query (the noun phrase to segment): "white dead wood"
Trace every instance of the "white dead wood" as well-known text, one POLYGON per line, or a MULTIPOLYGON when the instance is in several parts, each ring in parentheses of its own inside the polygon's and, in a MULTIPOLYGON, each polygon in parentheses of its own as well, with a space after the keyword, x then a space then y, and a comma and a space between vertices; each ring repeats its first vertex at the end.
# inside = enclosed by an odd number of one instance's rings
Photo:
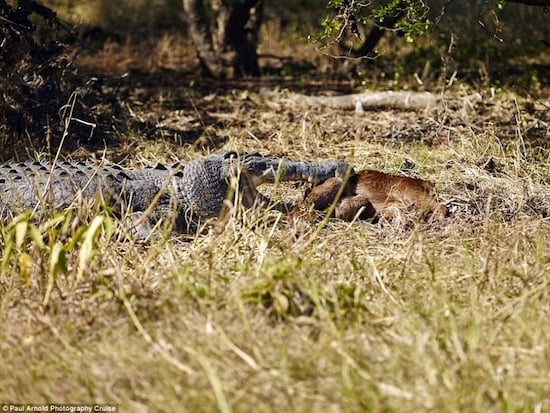
POLYGON ((447 98, 443 96, 427 92, 386 91, 376 92, 365 92, 361 93, 336 96, 312 96, 295 93, 282 93, 274 91, 262 90, 259 94, 266 100, 271 101, 286 102, 298 105, 310 107, 321 107, 336 108, 354 110, 360 114, 362 110, 385 109, 416 110, 422 110, 447 107, 458 108, 463 108, 474 105, 482 100, 481 94, 477 93, 460 98, 447 98))

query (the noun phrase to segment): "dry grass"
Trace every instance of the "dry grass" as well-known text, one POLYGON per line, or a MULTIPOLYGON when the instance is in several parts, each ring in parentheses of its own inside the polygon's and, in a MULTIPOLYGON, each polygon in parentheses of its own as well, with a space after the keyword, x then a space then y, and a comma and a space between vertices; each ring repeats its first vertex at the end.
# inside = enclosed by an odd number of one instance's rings
MULTIPOLYGON (((527 99, 503 92, 485 93, 483 104, 469 111, 427 113, 380 111, 357 115, 340 111, 269 105, 259 98, 256 85, 221 90, 186 80, 177 83, 157 78, 128 92, 130 105, 137 118, 152 120, 164 138, 151 141, 134 135, 105 153, 108 158, 133 164, 191 158, 216 149, 254 150, 302 159, 347 158, 356 166, 417 175, 436 181, 440 198, 453 212, 442 224, 427 225, 408 212, 376 224, 329 221, 324 228, 313 222, 295 231, 276 212, 236 211, 205 234, 140 244, 124 239, 117 222, 112 234, 108 216, 92 238, 92 249, 83 265, 79 260, 85 236, 74 229, 93 221, 72 221, 31 231, 0 224, 3 255, 0 286, 0 403, 117 403, 122 411, 267 411, 326 412, 383 411, 546 411, 550 409, 550 184, 548 99, 527 99), (66 273, 61 255, 54 252, 57 244, 66 255, 66 273)), ((276 195, 296 194, 296 188, 284 187, 276 195)), ((457 84, 448 93, 462 95, 467 93, 457 84)), ((162 43, 150 55, 164 56, 162 43)))
MULTIPOLYGON (((79 247, 67 252, 68 272, 58 274, 48 306, 42 306, 48 283, 51 250, 26 240, 18 249, 0 279, 1 296, 0 369, 5 372, 0 381, 0 401, 26 403, 55 402, 107 402, 120 404, 122 411, 202 411, 225 410, 353 411, 376 410, 405 411, 544 411, 550 408, 549 347, 550 201, 548 151, 543 142, 532 146, 525 136, 537 120, 502 95, 484 107, 484 114, 426 114, 378 112, 365 115, 283 108, 268 111, 260 105, 242 126, 238 104, 224 122, 229 137, 223 147, 282 153, 299 158, 351 157, 356 167, 374 167, 395 173, 406 159, 416 164, 411 172, 437 181, 441 197, 453 210, 452 216, 438 227, 422 224, 410 215, 377 224, 331 222, 317 234, 315 223, 294 234, 276 214, 253 211, 232 217, 206 235, 142 245, 99 234, 94 244, 96 255, 80 280, 76 277, 79 247), (519 122, 506 125, 505 106, 519 122), (33 259, 22 277, 23 254, 33 259)), ((52 233, 63 246, 70 243, 62 233, 52 233)), ((2 226, 3 243, 11 236, 9 226, 2 226)), ((181 149, 172 156, 191 157, 181 149)), ((165 158, 161 144, 155 157, 165 158)))

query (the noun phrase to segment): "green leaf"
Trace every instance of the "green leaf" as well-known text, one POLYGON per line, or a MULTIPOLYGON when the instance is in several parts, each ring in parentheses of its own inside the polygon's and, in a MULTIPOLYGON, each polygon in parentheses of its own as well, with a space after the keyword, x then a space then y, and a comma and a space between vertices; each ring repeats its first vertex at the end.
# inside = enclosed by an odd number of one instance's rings
POLYGON ((2 258, 1 271, 2 275, 4 275, 9 265, 11 258, 13 250, 14 245, 14 241, 13 237, 9 237, 7 240, 5 245, 3 249, 2 258))
POLYGON ((17 248, 21 248, 22 245, 25 240, 27 232, 29 226, 29 222, 25 220, 18 222, 15 226, 15 244, 17 248))
POLYGON ((30 280, 29 271, 32 266, 32 259, 30 255, 26 253, 21 253, 18 258, 19 271, 21 276, 26 284, 29 284, 30 280))
POLYGON ((45 295, 43 301, 44 306, 48 305, 55 282, 57 275, 61 272, 67 272, 67 264, 65 250, 62 244, 58 241, 54 243, 54 244, 51 250, 50 259, 48 282, 45 295))
POLYGON ((84 270, 87 268, 87 264, 93 257, 95 255, 94 250, 94 242, 104 222, 104 216, 95 216, 92 222, 84 234, 84 240, 80 249, 79 253, 77 275, 77 279, 82 279, 84 270))
POLYGON ((42 235, 39 229, 36 225, 32 224, 30 224, 28 230, 28 234, 31 239, 35 243, 37 247, 41 249, 45 249, 46 247, 44 243, 42 235))

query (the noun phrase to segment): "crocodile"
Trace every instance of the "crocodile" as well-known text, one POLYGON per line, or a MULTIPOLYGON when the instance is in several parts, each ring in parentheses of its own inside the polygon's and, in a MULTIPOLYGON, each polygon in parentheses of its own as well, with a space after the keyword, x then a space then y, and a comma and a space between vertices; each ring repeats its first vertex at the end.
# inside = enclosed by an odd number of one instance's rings
MULTIPOLYGON (((266 206, 271 201, 256 189, 262 183, 284 181, 308 181, 316 184, 325 181, 328 177, 344 176, 348 169, 347 163, 342 160, 311 162, 294 161, 255 153, 239 153, 230 151, 221 153, 214 153, 202 158, 168 165, 160 164, 139 169, 128 169, 115 164, 95 164, 91 162, 69 161, 50 162, 42 161, 29 161, 0 165, 0 217, 5 220, 25 210, 31 210, 39 216, 51 211, 80 207, 91 200, 105 202, 119 217, 129 213, 139 218, 133 221, 145 221, 141 217, 146 214, 148 224, 168 217, 173 219, 174 229, 178 232, 193 232, 206 220, 219 216, 227 199, 235 188, 244 207, 249 208, 256 204, 266 206)), ((147 236, 149 230, 139 226, 136 231, 141 238, 147 236)), ((287 213, 291 206, 282 204, 276 208, 287 213)))

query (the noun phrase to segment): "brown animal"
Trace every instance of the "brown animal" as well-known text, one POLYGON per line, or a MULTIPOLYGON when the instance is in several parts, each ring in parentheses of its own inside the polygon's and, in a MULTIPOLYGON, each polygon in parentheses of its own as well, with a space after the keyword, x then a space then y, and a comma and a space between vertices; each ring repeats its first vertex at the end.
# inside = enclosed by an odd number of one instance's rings
POLYGON ((312 209, 322 211, 328 208, 336 201, 333 216, 346 221, 351 221, 356 218, 363 219, 375 218, 388 206, 408 207, 414 206, 423 211, 432 213, 430 219, 441 220, 448 214, 447 207, 438 203, 431 193, 435 184, 423 179, 394 175, 372 170, 361 170, 351 176, 345 185, 339 200, 335 200, 341 187, 344 182, 341 178, 333 177, 314 187, 305 200, 294 208, 290 213, 291 219, 302 216, 312 209))

